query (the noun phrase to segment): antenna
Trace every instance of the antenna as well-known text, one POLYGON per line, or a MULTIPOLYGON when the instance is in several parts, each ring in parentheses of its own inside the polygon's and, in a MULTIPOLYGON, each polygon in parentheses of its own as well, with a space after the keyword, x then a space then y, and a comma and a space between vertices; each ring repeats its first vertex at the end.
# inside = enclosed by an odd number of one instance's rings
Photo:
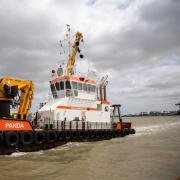
POLYGON ((71 48, 71 44, 70 40, 71 42, 70 35, 70 29, 71 31, 70 26, 69 24, 66 24, 67 29, 67 33, 66 36, 68 40, 69 54, 68 53, 70 59, 70 55, 71 51, 70 53, 71 48))
MULTIPOLYGON (((60 44, 61 49, 62 47, 63 53, 67 53, 66 52, 62 44, 62 43, 61 39, 59 42, 60 44)), ((61 51, 60 54, 62 54, 61 51)))
POLYGON ((106 86, 108 83, 108 75, 106 75, 106 76, 101 78, 101 84, 106 86))

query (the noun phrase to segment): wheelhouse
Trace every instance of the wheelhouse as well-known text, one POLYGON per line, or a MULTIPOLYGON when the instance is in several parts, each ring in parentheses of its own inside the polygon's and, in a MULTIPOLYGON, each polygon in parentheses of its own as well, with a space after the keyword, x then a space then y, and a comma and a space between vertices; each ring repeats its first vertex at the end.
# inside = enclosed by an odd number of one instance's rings
POLYGON ((81 81, 77 79, 78 80, 74 79, 67 78, 69 79, 61 79, 55 80, 50 82, 50 86, 53 97, 54 98, 74 97, 78 98, 94 100, 96 99, 96 83, 89 80, 85 80, 81 81))

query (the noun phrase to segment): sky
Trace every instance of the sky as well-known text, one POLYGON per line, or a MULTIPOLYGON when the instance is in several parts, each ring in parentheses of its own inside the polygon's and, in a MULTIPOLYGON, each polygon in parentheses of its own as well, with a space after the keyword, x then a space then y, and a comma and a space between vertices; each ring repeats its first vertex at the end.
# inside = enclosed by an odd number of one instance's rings
POLYGON ((79 31, 83 32, 87 58, 96 68, 99 73, 109 75, 108 94, 108 98, 111 103, 121 103, 123 114, 136 113, 147 111, 177 110, 175 103, 180 102, 180 1, 178 0, 109 0, 80 0, 76 1, 68 0, 12 0, 0 0, 0 77, 12 77, 20 79, 30 79, 34 81, 36 86, 32 110, 36 110, 41 102, 47 99, 49 90, 50 71, 57 66, 62 57, 59 54, 59 40, 64 38, 66 31, 66 24, 70 24, 73 32, 79 31))

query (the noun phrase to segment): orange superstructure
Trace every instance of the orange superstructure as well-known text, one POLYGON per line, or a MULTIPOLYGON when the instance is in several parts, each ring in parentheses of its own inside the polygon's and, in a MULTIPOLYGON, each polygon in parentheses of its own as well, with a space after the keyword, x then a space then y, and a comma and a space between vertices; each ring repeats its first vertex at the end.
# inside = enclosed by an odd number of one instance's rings
POLYGON ((75 76, 71 75, 72 76, 62 76, 58 77, 51 81, 53 83, 54 83, 65 80, 73 80, 78 82, 82 82, 94 85, 96 85, 96 82, 92 80, 86 79, 83 77, 79 76, 75 76))

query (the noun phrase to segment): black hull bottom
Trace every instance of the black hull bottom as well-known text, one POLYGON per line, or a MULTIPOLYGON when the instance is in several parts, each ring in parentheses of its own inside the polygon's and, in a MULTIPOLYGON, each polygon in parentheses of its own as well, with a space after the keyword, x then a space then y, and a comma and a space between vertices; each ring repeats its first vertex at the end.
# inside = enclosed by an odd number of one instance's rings
MULTIPOLYGON (((108 140, 113 138, 117 138, 126 136, 130 134, 135 134, 135 130, 133 129, 127 129, 124 131, 112 130, 107 133, 98 134, 96 130, 96 133, 93 138, 92 132, 91 132, 87 135, 83 134, 76 136, 78 137, 73 137, 72 132, 70 136, 69 136, 67 132, 64 133, 64 137, 59 138, 57 135, 53 141, 52 131, 52 129, 50 134, 51 139, 48 140, 47 137, 47 131, 43 131, 44 134, 46 134, 44 142, 39 139, 33 140, 34 141, 30 144, 22 145, 19 141, 19 144, 15 146, 11 147, 6 144, 5 143, 0 145, 0 155, 9 155, 15 152, 33 152, 41 150, 45 150, 60 146, 65 144, 69 142, 86 142, 97 141, 108 140), (39 140, 38 142, 36 141, 39 140)), ((70 132, 72 131, 67 131, 70 132)))

